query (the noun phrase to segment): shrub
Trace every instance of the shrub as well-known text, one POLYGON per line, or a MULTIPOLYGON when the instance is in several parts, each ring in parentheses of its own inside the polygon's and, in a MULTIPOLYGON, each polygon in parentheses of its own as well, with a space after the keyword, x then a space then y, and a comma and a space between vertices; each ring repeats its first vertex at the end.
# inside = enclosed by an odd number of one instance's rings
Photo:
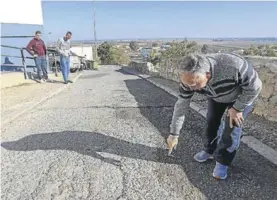
POLYGON ((166 51, 162 53, 162 59, 173 59, 182 57, 194 52, 197 51, 197 43, 195 41, 189 42, 185 40, 186 41, 178 42, 173 42, 170 47, 170 48, 166 50, 166 51))
POLYGON ((137 42, 135 41, 131 41, 129 45, 131 49, 131 50, 136 51, 138 50, 139 46, 137 42))
POLYGON ((201 52, 204 54, 208 53, 208 45, 204 44, 201 49, 201 52))
POLYGON ((154 42, 152 43, 152 47, 158 47, 158 43, 154 42))
POLYGON ((272 49, 267 49, 266 54, 267 56, 272 57, 276 57, 277 56, 275 51, 272 49))
POLYGON ((118 48, 113 46, 107 42, 104 42, 99 46, 97 51, 98 53, 99 59, 101 60, 101 64, 120 64, 118 65, 125 64, 129 64, 130 60, 129 56, 127 54, 126 50, 123 48, 118 48))

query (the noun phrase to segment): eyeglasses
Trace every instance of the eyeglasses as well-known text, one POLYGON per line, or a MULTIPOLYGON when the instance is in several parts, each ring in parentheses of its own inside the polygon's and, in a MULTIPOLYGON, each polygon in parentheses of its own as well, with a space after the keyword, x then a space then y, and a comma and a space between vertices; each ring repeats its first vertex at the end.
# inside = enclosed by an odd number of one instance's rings
POLYGON ((194 87, 198 84, 195 83, 190 85, 188 84, 184 84, 188 87, 194 87))

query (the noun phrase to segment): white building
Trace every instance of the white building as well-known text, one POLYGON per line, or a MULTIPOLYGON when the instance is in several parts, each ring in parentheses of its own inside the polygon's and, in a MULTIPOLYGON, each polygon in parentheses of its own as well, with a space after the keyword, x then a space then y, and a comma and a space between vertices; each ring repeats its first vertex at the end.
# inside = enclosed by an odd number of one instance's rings
MULTIPOLYGON (((8 0, 6 1, 1 1, 0 12, 1 34, 1 45, 13 46, 21 48, 26 47, 29 42, 32 38, 37 30, 44 32, 43 22, 42 7, 41 0, 8 0), (29 37, 16 37, 12 38, 9 36, 31 36, 29 37)), ((21 56, 19 49, 14 49, 5 47, 1 47, 1 66, 5 61, 6 55, 13 56, 21 56)), ((10 61, 16 65, 22 65, 22 61, 21 58, 8 57, 10 61)), ((26 65, 34 65, 34 61, 26 58, 26 65)), ((45 40, 43 33, 41 38, 45 40)), ((28 54, 25 50, 25 56, 28 56, 28 54)))

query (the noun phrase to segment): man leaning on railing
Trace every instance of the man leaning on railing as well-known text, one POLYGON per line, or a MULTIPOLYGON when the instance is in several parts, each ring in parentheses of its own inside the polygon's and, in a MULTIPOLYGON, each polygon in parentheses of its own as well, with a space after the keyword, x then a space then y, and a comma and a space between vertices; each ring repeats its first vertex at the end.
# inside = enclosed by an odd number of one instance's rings
POLYGON ((37 69, 37 77, 40 83, 47 81, 51 82, 48 77, 47 67, 46 52, 46 47, 44 41, 40 38, 41 34, 40 30, 35 32, 35 37, 30 41, 26 48, 26 49, 34 58, 37 69), (42 77, 41 75, 41 71, 43 75, 42 77))

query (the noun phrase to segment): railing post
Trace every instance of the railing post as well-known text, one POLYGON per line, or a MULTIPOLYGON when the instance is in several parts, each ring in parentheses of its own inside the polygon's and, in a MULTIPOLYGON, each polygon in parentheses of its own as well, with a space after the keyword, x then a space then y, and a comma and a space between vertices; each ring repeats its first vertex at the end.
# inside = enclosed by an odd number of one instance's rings
POLYGON ((21 53, 22 62, 24 69, 24 78, 27 79, 28 79, 26 67, 26 64, 24 54, 23 49, 20 49, 21 53))
POLYGON ((58 77, 58 73, 57 70, 58 72, 56 60, 56 55, 54 51, 53 56, 54 54, 54 58, 55 72, 55 76, 58 77))

